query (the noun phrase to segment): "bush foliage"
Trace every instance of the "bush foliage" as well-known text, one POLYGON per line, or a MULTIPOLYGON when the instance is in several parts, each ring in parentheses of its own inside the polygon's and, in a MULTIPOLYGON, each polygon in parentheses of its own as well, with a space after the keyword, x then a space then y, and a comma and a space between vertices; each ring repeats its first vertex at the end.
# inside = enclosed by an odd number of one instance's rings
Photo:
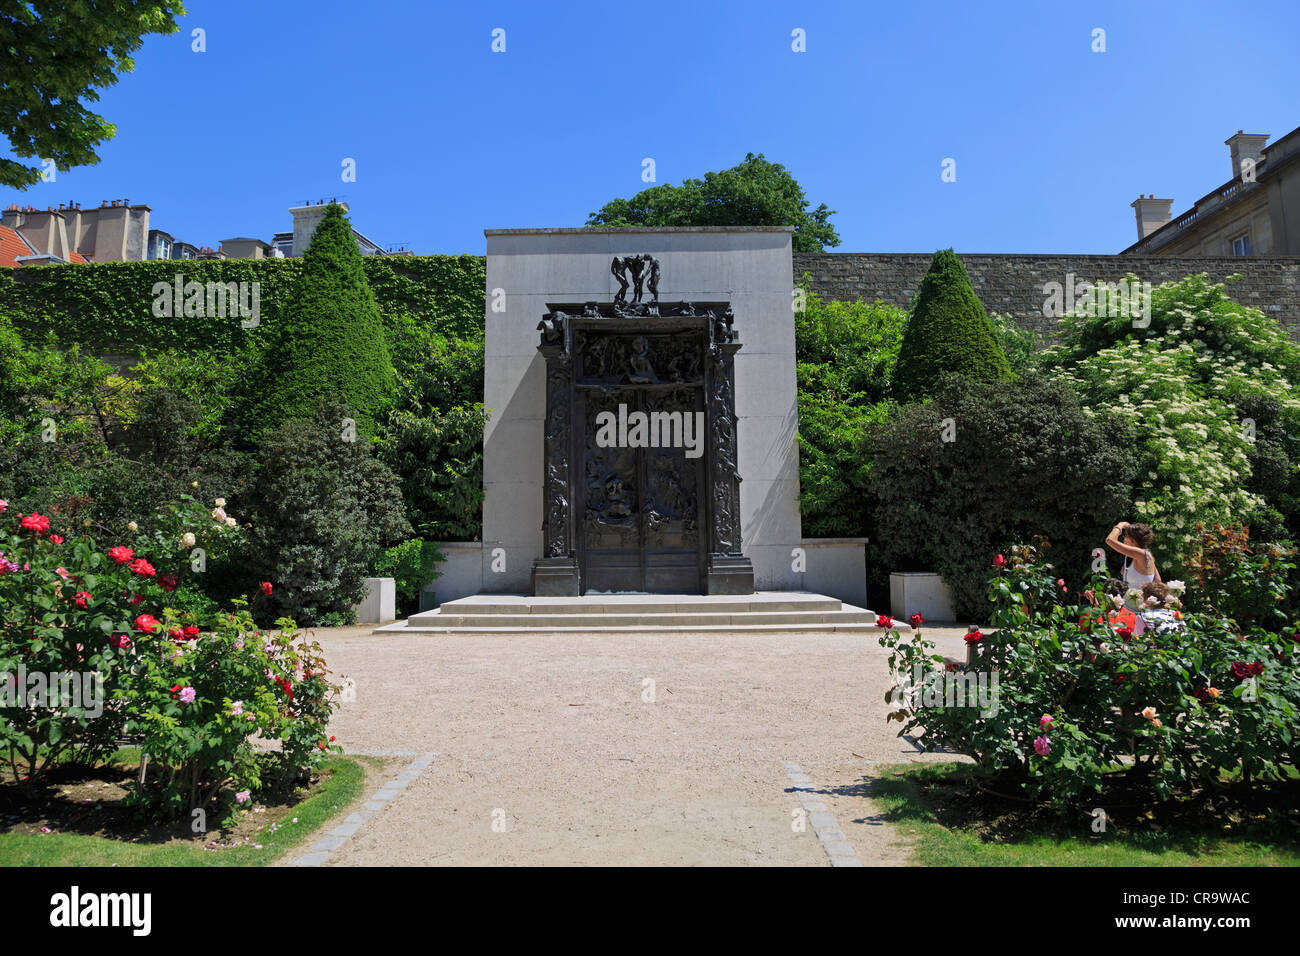
POLYGON ((1057 543, 1063 569, 1076 580, 1083 576, 1093 549, 1113 523, 1128 511, 1133 473, 1121 430, 1087 414, 1067 388, 1031 373, 1013 385, 983 384, 952 375, 943 377, 933 402, 906 407, 875 435, 876 536, 872 553, 893 570, 930 570, 939 572, 951 588, 957 613, 965 619, 983 620, 987 614, 985 583, 990 557, 1012 541, 1046 533, 1057 543))
POLYGON ((1186 614, 1183 632, 1148 629, 1138 637, 1099 608, 1079 604, 1056 583, 1058 572, 1034 547, 1017 546, 989 584, 996 632, 967 634, 975 656, 970 666, 948 663, 922 635, 887 632, 881 640, 901 681, 889 695, 897 708, 888 717, 903 724, 900 734, 915 734, 927 750, 944 748, 973 757, 983 775, 1058 805, 1074 804, 1101 789, 1106 774, 1123 773, 1162 800, 1225 786, 1226 775, 1241 774, 1248 780, 1284 778, 1298 769, 1297 724, 1300 719, 1300 650, 1295 632, 1239 627, 1219 616, 1186 614), (995 707, 970 706, 970 699, 929 694, 908 676, 919 673, 945 691, 950 679, 955 691, 973 679, 996 680, 995 707))

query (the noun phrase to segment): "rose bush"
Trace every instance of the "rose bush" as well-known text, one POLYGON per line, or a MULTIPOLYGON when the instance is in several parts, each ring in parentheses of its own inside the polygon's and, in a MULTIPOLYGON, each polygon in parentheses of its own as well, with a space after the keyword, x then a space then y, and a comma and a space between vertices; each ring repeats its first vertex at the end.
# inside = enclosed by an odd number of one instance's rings
MULTIPOLYGON (((973 758, 984 773, 998 776, 1003 786, 1021 786, 1026 794, 1063 804, 1100 789, 1106 774, 1122 770, 1148 782, 1161 799, 1222 783, 1226 774, 1281 777, 1297 769, 1300 694, 1296 627, 1271 632, 1256 625, 1244 629, 1222 615, 1185 614, 1186 633, 1134 635, 1131 629, 1116 626, 1103 608, 1073 603, 1073 591, 1065 591, 1035 546, 1013 548, 1009 562, 994 571, 989 592, 996 631, 978 636, 969 665, 948 663, 921 634, 884 633, 880 639, 897 673, 952 668, 959 674, 996 676, 995 707, 947 706, 901 684, 889 693, 897 708, 888 715, 930 750, 946 747, 973 758)), ((1096 593, 1105 594, 1100 577, 1092 582, 1096 593)))
MULTIPOLYGON (((246 603, 237 600, 235 612, 216 615, 212 631, 202 631, 194 613, 178 606, 175 598, 193 548, 210 530, 173 531, 176 542, 135 538, 106 547, 94 541, 84 526, 74 530, 45 514, 7 514, 0 506, 0 670, 14 687, 0 712, 0 752, 7 753, 14 777, 32 782, 60 760, 98 761, 112 753, 121 737, 139 740, 145 757, 131 798, 159 817, 198 807, 228 807, 235 791, 291 786, 309 773, 330 748, 325 729, 337 693, 317 645, 304 641, 291 620, 281 619, 272 634, 257 629, 246 603), (91 675, 102 689, 98 704, 18 692, 17 677, 36 673, 91 675)), ((268 600, 267 589, 258 584, 256 601, 268 600)), ((223 518, 213 535, 232 530, 223 518)))

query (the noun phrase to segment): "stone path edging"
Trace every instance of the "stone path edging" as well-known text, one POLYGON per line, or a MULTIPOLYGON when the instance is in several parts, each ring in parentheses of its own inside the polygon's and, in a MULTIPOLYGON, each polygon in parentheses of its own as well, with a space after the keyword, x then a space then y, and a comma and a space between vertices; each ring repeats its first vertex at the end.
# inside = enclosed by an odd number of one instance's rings
MULTIPOLYGON (((352 813, 339 825, 330 830, 305 853, 289 864, 295 866, 321 866, 327 862, 331 854, 341 848, 363 825, 371 820, 420 775, 438 755, 431 752, 419 755, 396 777, 385 784, 365 802, 362 810, 352 813)), ((410 756, 416 752, 359 752, 355 755, 376 756, 410 756)))
POLYGON ((808 813, 808 820, 827 855, 833 867, 863 867, 862 863, 807 774, 797 765, 786 761, 783 766, 802 807, 808 813))

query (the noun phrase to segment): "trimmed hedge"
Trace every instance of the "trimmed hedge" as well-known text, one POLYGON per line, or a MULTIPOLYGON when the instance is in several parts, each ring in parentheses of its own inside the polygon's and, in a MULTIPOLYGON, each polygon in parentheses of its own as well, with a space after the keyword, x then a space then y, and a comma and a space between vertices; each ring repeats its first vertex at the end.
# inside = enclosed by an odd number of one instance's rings
MULTIPOLYGON (((147 350, 172 349, 188 353, 212 350, 235 351, 263 343, 267 330, 276 326, 303 265, 302 258, 285 259, 167 260, 0 269, 0 306, 27 341, 42 341, 50 331, 63 343, 80 343, 84 352, 135 354, 147 350), (238 316, 156 317, 153 313, 156 283, 173 284, 178 273, 185 282, 260 282, 258 327, 245 331, 238 316)), ((467 335, 483 329, 485 278, 484 256, 363 256, 363 266, 385 324, 391 330, 410 321, 446 335, 467 335)))
POLYGON ((901 401, 918 400, 932 395, 939 376, 946 372, 955 372, 977 382, 1005 381, 1011 378, 1009 362, 982 304, 974 291, 963 263, 951 249, 936 252, 929 270, 919 286, 897 359, 895 378, 901 401))
POLYGON ((309 417, 319 398, 338 395, 355 413, 363 432, 373 434, 375 420, 393 397, 396 379, 384 328, 362 266, 362 257, 341 205, 329 205, 303 258, 303 269, 280 319, 268 332, 268 341, 254 379, 261 384, 244 429, 250 438, 267 432, 289 419, 309 417))

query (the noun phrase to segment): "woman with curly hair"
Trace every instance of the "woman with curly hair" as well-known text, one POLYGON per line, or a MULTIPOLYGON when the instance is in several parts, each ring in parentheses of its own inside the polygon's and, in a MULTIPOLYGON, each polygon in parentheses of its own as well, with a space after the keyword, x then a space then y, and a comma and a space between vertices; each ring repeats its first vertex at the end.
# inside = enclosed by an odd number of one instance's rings
POLYGON ((1161 581, 1150 547, 1154 542, 1154 533, 1149 526, 1140 523, 1118 522, 1105 540, 1106 546, 1126 556, 1121 577, 1127 585, 1140 590, 1147 584, 1161 581))

